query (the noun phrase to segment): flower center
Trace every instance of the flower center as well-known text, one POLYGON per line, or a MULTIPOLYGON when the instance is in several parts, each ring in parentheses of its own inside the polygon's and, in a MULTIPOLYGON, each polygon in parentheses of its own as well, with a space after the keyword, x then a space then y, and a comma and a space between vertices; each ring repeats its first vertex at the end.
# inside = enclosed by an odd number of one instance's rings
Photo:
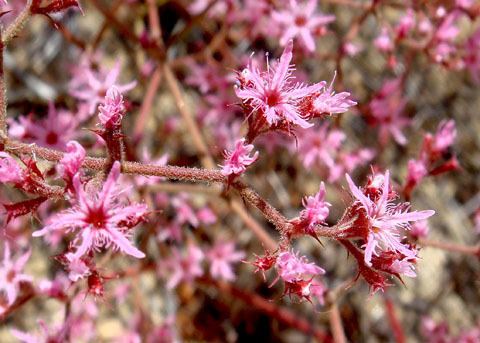
POLYGON ((46 143, 49 145, 56 145, 58 141, 58 135, 54 132, 49 132, 46 137, 46 143))
POLYGON ((305 16, 301 15, 300 15, 295 18, 295 25, 300 27, 305 26, 307 22, 307 18, 305 16))
POLYGON ((99 229, 104 228, 105 228, 108 217, 108 216, 101 206, 99 207, 93 208, 89 208, 89 211, 86 220, 86 222, 94 226, 99 229))
POLYGON ((266 94, 266 98, 265 101, 266 103, 269 107, 273 107, 277 105, 281 102, 281 97, 279 93, 279 92, 275 91, 271 91, 266 94))
POLYGON ((9 270, 6 276, 7 283, 8 282, 12 282, 15 277, 16 273, 14 270, 9 270))

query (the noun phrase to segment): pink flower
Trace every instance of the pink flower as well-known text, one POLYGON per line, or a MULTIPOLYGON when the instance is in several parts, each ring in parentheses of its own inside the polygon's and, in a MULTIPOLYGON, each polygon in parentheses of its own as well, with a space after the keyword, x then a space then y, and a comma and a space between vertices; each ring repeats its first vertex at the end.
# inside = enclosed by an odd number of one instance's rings
POLYGON ((404 16, 403 16, 395 29, 397 36, 397 37, 402 38, 406 37, 409 33, 414 28, 416 23, 415 16, 415 12, 410 8, 408 8, 404 16))
POLYGON ((407 178, 407 183, 412 184, 414 185, 419 183, 424 177, 428 175, 428 172, 427 167, 424 161, 420 160, 415 160, 413 159, 408 161, 407 171, 408 169, 407 178))
POLYGON ((122 94, 120 92, 116 86, 111 86, 108 90, 105 97, 104 101, 99 107, 99 119, 104 127, 109 128, 118 127, 121 123, 121 121, 125 112, 125 108, 122 94))
POLYGON ((280 42, 282 46, 289 44, 288 42, 294 38, 299 37, 307 50, 313 52, 315 48, 314 34, 324 28, 328 24, 335 20, 335 15, 314 14, 317 6, 317 0, 310 0, 302 1, 300 5, 296 0, 290 0, 288 6, 284 10, 278 11, 274 11, 272 14, 272 18, 282 26, 283 32, 280 42))
POLYGON ((217 241, 213 247, 205 254, 210 263, 210 273, 213 278, 219 279, 223 279, 227 281, 231 281, 235 279, 235 276, 233 272, 232 264, 238 262, 245 257, 245 253, 242 251, 235 251, 235 245, 233 242, 217 241))
POLYGON ((306 257, 300 256, 296 253, 288 251, 284 251, 279 254, 276 263, 276 267, 280 278, 281 278, 286 282, 293 282, 298 280, 302 280, 306 277, 311 277, 323 274, 326 272, 323 269, 308 261, 306 257))
POLYGON ((76 141, 71 141, 66 144, 67 151, 62 158, 59 163, 57 169, 62 178, 66 180, 72 180, 74 175, 78 173, 85 158, 86 153, 83 147, 76 141))
POLYGON ((443 120, 439 125, 436 133, 433 138, 432 147, 435 152, 442 153, 446 151, 451 146, 452 146, 456 138, 456 134, 457 134, 454 120, 443 120))
POLYGON ((33 335, 29 333, 15 329, 11 330, 12 335, 19 340, 24 343, 28 343, 63 342, 66 340, 68 331, 69 331, 70 321, 68 320, 61 326, 52 330, 48 327, 44 321, 38 319, 38 323, 42 330, 40 334, 33 335))
POLYGON ((301 84, 293 84, 291 74, 293 69, 290 64, 292 57, 293 42, 290 40, 287 44, 280 60, 275 67, 268 67, 267 72, 262 72, 251 63, 248 67, 242 71, 241 78, 241 85, 235 87, 236 95, 241 98, 244 104, 248 104, 252 109, 252 113, 258 111, 262 114, 267 122, 270 126, 278 124, 283 121, 289 124, 297 125, 303 128, 307 128, 313 125, 307 122, 299 111, 298 105, 300 100, 305 97, 322 89, 325 84, 324 82, 315 84, 310 86, 305 86, 301 84))
POLYGON ((100 193, 92 195, 87 195, 82 185, 78 174, 74 175, 73 182, 74 189, 77 196, 77 203, 71 208, 53 216, 42 230, 34 232, 33 237, 39 237, 53 231, 63 230, 68 231, 78 231, 74 244, 76 248, 74 255, 78 259, 91 250, 98 250, 102 248, 112 248, 137 258, 142 258, 146 255, 136 248, 127 237, 130 229, 143 220, 148 208, 143 204, 134 204, 123 206, 117 201, 119 194, 115 186, 120 174, 120 163, 116 160, 100 193))
POLYGON ((187 65, 190 69, 188 75, 185 79, 185 83, 189 85, 197 87, 199 89, 200 93, 205 94, 212 91, 216 91, 214 94, 227 88, 231 85, 229 81, 225 76, 221 67, 212 63, 203 64, 199 64, 197 61, 190 60, 187 65))
POLYGON ((239 175, 246 171, 246 167, 250 165, 256 161, 259 153, 255 152, 253 156, 249 155, 254 148, 253 144, 245 144, 245 138, 242 138, 236 141, 234 150, 229 152, 230 151, 225 151, 225 163, 222 167, 222 174, 226 176, 233 175, 239 175))
POLYGON ((68 277, 72 282, 76 282, 80 279, 82 279, 90 275, 91 271, 89 267, 85 261, 81 258, 77 257, 74 253, 66 253, 65 256, 67 270, 69 271, 68 277))
POLYGON ((464 48, 465 50, 465 55, 463 58, 466 67, 469 71, 472 76, 474 81, 478 84, 480 83, 480 26, 470 37, 467 41, 464 48))
POLYGON ((188 223, 194 227, 198 227, 200 223, 194 210, 189 202, 189 198, 188 194, 184 193, 179 193, 176 197, 172 198, 171 202, 175 210, 175 222, 181 225, 188 223))
POLYGON ((217 217, 213 211, 207 206, 204 207, 197 211, 196 215, 199 221, 204 224, 206 225, 210 225, 214 224, 217 220, 217 217))
POLYGON ((302 203, 305 209, 301 211, 300 216, 302 220, 306 223, 308 227, 312 227, 318 224, 324 223, 329 214, 329 208, 331 204, 325 201, 325 197, 326 193, 325 186, 323 182, 321 182, 319 190, 314 196, 308 196, 303 199, 302 203))
POLYGON ((396 78, 398 79, 389 80, 385 82, 380 90, 375 96, 369 105, 373 117, 372 120, 373 124, 380 126, 380 139, 383 144, 385 144, 390 136, 391 135, 399 145, 405 145, 407 141, 401 130, 410 123, 409 119, 404 116, 404 111, 407 101, 402 95, 401 90, 401 78, 396 78))
POLYGON ((459 34, 460 30, 457 26, 457 21, 460 16, 458 11, 453 11, 443 18, 441 23, 434 35, 433 40, 434 44, 433 49, 434 57, 435 61, 440 63, 445 61, 452 55, 457 51, 454 41, 459 34))
POLYGON ((9 182, 14 184, 20 183, 24 180, 25 176, 23 169, 18 165, 17 161, 6 152, 0 151, 0 182, 5 183, 9 182))
POLYGON ((414 223, 413 222, 410 232, 411 236, 417 239, 420 238, 425 238, 428 236, 429 230, 428 222, 425 220, 420 220, 414 223))
POLYGON ((415 257, 416 253, 401 242, 400 229, 410 229, 410 222, 426 219, 436 213, 432 210, 418 211, 409 212, 409 203, 394 205, 390 196, 390 189, 389 170, 383 175, 377 175, 373 182, 380 192, 380 185, 382 185, 381 194, 378 199, 372 200, 361 191, 353 182, 348 173, 346 176, 350 190, 365 212, 369 223, 369 231, 365 251, 365 263, 371 267, 372 254, 378 255, 377 248, 396 251, 408 257, 415 257))
POLYGON ((324 123, 314 128, 307 130, 302 130, 299 132, 298 153, 301 158, 305 168, 310 169, 315 165, 325 165, 329 168, 334 168, 336 157, 346 136, 342 131, 330 128, 328 123, 324 123))
MULTIPOLYGON (((32 278, 22 272, 31 254, 30 250, 23 254, 15 261, 12 260, 11 252, 9 243, 4 242, 3 260, 0 266, 0 293, 4 294, 6 298, 6 303, 7 307, 14 303, 20 290, 20 284, 23 282, 32 282, 32 278)), ((0 315, 3 311, 2 306, 5 304, 0 301, 0 315)))
POLYGON ((50 101, 48 109, 48 113, 46 118, 38 121, 34 121, 31 114, 29 117, 20 116, 18 122, 13 120, 9 120, 9 133, 12 137, 36 143, 42 146, 64 150, 66 143, 73 135, 78 123, 77 119, 73 115, 72 113, 66 110, 60 110, 56 109, 54 103, 50 101))
POLYGON ((388 52, 392 51, 393 47, 393 43, 389 33, 389 31, 387 27, 383 27, 380 34, 374 41, 374 46, 379 50, 383 52, 388 52))
POLYGON ((328 88, 323 87, 323 92, 320 93, 313 102, 314 110, 319 113, 325 113, 332 114, 343 113, 349 110, 351 106, 355 106, 358 103, 350 99, 351 94, 348 92, 343 92, 336 94, 333 90, 333 84, 335 79, 336 73, 332 80, 328 88))
POLYGON ((394 273, 395 274, 400 274, 404 275, 408 277, 415 278, 416 276, 415 267, 414 263, 415 259, 413 259, 410 257, 406 257, 402 259, 398 259, 394 261, 393 262, 390 267, 390 271, 394 273))
POLYGON ((184 250, 182 254, 176 247, 172 248, 172 254, 169 258, 159 265, 159 273, 168 278, 167 287, 171 289, 177 286, 181 282, 191 282, 196 278, 203 275, 202 263, 204 259, 204 254, 200 248, 192 244, 189 244, 186 250, 184 250))
POLYGON ((118 84, 117 80, 119 76, 121 66, 120 61, 117 61, 114 67, 110 70, 102 69, 98 71, 94 71, 91 67, 91 61, 81 64, 74 72, 73 78, 70 84, 70 94, 79 100, 89 104, 89 113, 93 114, 97 108, 98 104, 103 102, 106 92, 113 86, 117 87, 118 92, 123 93, 130 91, 136 86, 136 81, 133 81, 127 84, 118 84))

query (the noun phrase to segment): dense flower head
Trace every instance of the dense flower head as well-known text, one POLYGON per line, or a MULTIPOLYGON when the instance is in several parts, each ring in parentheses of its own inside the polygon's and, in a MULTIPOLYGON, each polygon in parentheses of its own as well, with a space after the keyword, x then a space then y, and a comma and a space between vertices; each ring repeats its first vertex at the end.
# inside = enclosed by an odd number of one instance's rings
POLYGON ((393 204, 393 200, 395 195, 391 193, 390 186, 390 179, 389 170, 383 175, 380 174, 373 178, 369 189, 367 188, 363 191, 356 186, 348 174, 346 176, 350 190, 363 211, 365 211, 368 221, 368 233, 366 238, 365 251, 365 263, 369 266, 371 266, 372 255, 379 255, 379 251, 385 251, 390 250, 398 252, 409 258, 415 258, 416 252, 406 245, 401 242, 401 229, 411 229, 410 222, 426 219, 436 213, 432 210, 418 211, 409 212, 410 206, 408 203, 393 204))
POLYGON ((130 229, 145 219, 147 208, 145 204, 132 204, 125 206, 121 205, 117 199, 119 192, 115 187, 120 174, 120 162, 115 162, 100 192, 95 195, 87 194, 81 182, 78 173, 73 179, 73 184, 76 196, 76 202, 71 209, 66 210, 50 218, 46 225, 42 230, 34 232, 32 236, 39 237, 57 231, 76 231, 77 235, 74 241, 75 250, 74 255, 77 259, 90 251, 110 247, 137 258, 145 257, 144 253, 134 247, 128 238, 130 229))
POLYGON ((329 208, 331 204, 325 201, 326 192, 324 183, 322 181, 318 192, 313 196, 305 197, 302 201, 304 208, 300 214, 301 219, 305 221, 310 228, 318 224, 323 223, 328 216, 329 212, 329 208))
POLYGON ((283 46, 287 45, 291 39, 297 38, 301 41, 303 45, 309 52, 313 52, 315 49, 315 43, 314 36, 325 31, 325 26, 335 20, 335 15, 324 15, 320 13, 316 13, 317 0, 301 0, 300 2, 296 0, 289 0, 285 7, 272 13, 272 19, 282 27, 282 33, 280 43, 283 46))
POLYGON ((245 172, 246 168, 257 160, 259 152, 257 150, 252 157, 250 154, 254 147, 252 144, 245 144, 245 138, 242 138, 236 141, 234 151, 225 151, 225 163, 222 167, 222 174, 226 176, 233 175, 239 175, 245 172))
POLYGON ((107 91, 104 101, 99 107, 99 119, 103 126, 109 128, 118 127, 121 123, 121 121, 125 112, 125 108, 122 94, 120 92, 116 86, 111 86, 107 91))
POLYGON ((57 167, 59 173, 63 179, 68 180, 72 180, 74 175, 78 173, 86 155, 85 149, 76 141, 71 141, 67 143, 67 151, 62 158, 59 163, 57 167))
POLYGON ((307 86, 300 84, 293 84, 292 79, 292 67, 290 64, 292 57, 293 42, 290 40, 287 44, 281 58, 275 66, 268 66, 267 71, 262 73, 251 61, 249 66, 240 73, 239 77, 240 85, 235 87, 236 94, 250 110, 249 116, 258 111, 270 126, 279 125, 282 123, 297 125, 304 128, 313 126, 304 119, 305 115, 299 113, 298 104, 301 99, 313 93, 321 90, 325 86, 323 82, 307 86))
POLYGON ((282 251, 278 256, 276 262, 276 268, 278 272, 279 277, 286 282, 293 282, 298 280, 302 280, 313 277, 319 275, 326 273, 324 270, 313 263, 308 261, 305 256, 300 256, 298 252, 296 253, 292 251, 282 251))

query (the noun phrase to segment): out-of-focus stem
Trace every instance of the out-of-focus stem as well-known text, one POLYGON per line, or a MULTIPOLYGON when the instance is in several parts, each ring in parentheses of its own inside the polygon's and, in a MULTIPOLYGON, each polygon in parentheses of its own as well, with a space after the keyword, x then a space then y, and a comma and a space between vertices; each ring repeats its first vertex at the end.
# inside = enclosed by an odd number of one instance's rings
POLYGON ((287 309, 280 307, 272 301, 267 300, 255 293, 252 293, 242 289, 240 289, 228 283, 216 281, 205 277, 198 280, 198 282, 218 288, 220 294, 228 294, 261 311, 283 323, 304 333, 313 337, 320 342, 331 342, 330 336, 301 316, 294 313, 287 309))
POLYGON ((396 315, 393 302, 391 300, 388 296, 384 296, 385 302, 385 306, 387 314, 395 339, 396 343, 405 343, 406 341, 405 335, 402 328, 400 323, 396 315))
POLYGON ((464 254, 477 256, 480 257, 480 245, 472 246, 464 245, 456 243, 445 242, 435 241, 425 239, 421 239, 417 241, 421 245, 427 247, 431 247, 441 249, 447 251, 460 253, 464 254))
POLYGON ((31 16, 31 1, 28 1, 25 7, 16 18, 6 29, 2 34, 2 40, 3 46, 7 46, 10 42, 23 28, 31 16))
POLYGON ((268 234, 266 232, 262 226, 246 211, 245 206, 240 202, 236 199, 230 199, 230 205, 232 209, 243 221, 250 229, 260 240, 266 249, 273 251, 277 249, 278 245, 272 237, 268 234))
POLYGON ((138 142, 144 131, 149 115, 151 114, 153 102, 156 94, 159 87, 162 76, 162 71, 161 67, 157 67, 154 72, 151 78, 147 87, 146 93, 141 106, 139 114, 136 119, 135 124, 133 136, 135 142, 138 142))
POLYGON ((187 129, 190 134, 203 166, 209 169, 214 169, 215 165, 209 153, 208 148, 196 123, 195 122, 194 118, 186 104, 182 95, 182 91, 178 82, 171 69, 168 65, 165 65, 163 69, 167 85, 171 92, 175 100, 176 105, 187 127, 187 129))
POLYGON ((330 306, 329 317, 330 326, 333 337, 335 343, 345 343, 346 341, 345 335, 339 310, 337 305, 335 302, 330 306))

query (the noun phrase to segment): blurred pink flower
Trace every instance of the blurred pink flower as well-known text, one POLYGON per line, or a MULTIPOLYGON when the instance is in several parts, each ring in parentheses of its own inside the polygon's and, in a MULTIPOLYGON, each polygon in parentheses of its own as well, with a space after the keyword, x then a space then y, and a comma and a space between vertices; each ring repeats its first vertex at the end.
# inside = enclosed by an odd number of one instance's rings
POLYGON ((87 196, 77 173, 72 181, 77 197, 77 203, 71 208, 51 217, 44 228, 33 233, 34 237, 42 236, 52 231, 68 231, 77 230, 77 235, 75 241, 76 250, 74 256, 79 258, 91 250, 97 250, 101 248, 112 248, 137 258, 142 258, 146 255, 136 248, 127 237, 131 228, 143 220, 148 208, 143 204, 134 204, 123 206, 117 200, 119 192, 114 188, 120 174, 120 162, 115 162, 101 191, 97 194, 87 196))
POLYGON ((6 303, 0 301, 0 314, 2 314, 4 309, 2 307, 6 305, 8 307, 14 303, 20 290, 20 284, 23 282, 32 282, 32 277, 23 273, 23 270, 32 252, 29 250, 22 255, 17 260, 13 261, 9 243, 5 242, 3 252, 3 260, 0 265, 0 294, 3 293, 6 298, 6 303))
POLYGON ((187 193, 181 193, 171 199, 171 203, 175 210, 175 222, 181 225, 188 223, 194 227, 198 227, 200 223, 194 210, 189 202, 189 197, 187 193))
POLYGON ((159 264, 159 273, 167 279, 167 287, 171 289, 177 286, 181 282, 191 282, 196 278, 203 275, 202 263, 204 259, 204 254, 200 248, 191 243, 189 243, 186 249, 182 252, 177 248, 175 246, 171 251, 172 253, 170 257, 159 264))
POLYGON ((413 237, 417 239, 421 238, 425 238, 428 236, 429 230, 428 221, 426 220, 419 220, 412 224, 411 228, 410 233, 413 237))
POLYGON ((456 138, 457 130, 456 132, 455 122, 452 120, 444 120, 440 122, 437 131, 433 137, 433 142, 432 147, 435 152, 442 153, 446 151, 454 142, 456 138))
POLYGON ((92 63, 88 58, 85 62, 80 64, 73 72, 73 76, 72 81, 69 86, 70 94, 80 101, 88 104, 89 108, 88 112, 92 115, 96 111, 98 104, 102 103, 108 90, 113 86, 115 86, 120 94, 130 91, 135 87, 137 82, 135 81, 125 84, 118 84, 117 80, 119 76, 121 64, 118 60, 110 71, 103 68, 98 71, 93 70, 91 66, 92 63))
POLYGON ((235 275, 233 272, 232 264, 239 262, 243 258, 245 257, 245 253, 243 251, 239 251, 235 250, 235 242, 217 241, 213 247, 205 254, 210 263, 210 273, 213 278, 226 280, 227 281, 231 281, 235 279, 235 275))
POLYGON ((68 320, 61 326, 53 329, 49 328, 44 321, 38 319, 38 323, 41 329, 41 332, 35 335, 16 329, 11 329, 12 335, 21 342, 26 343, 56 343, 63 342, 66 340, 69 329, 70 324, 68 320))
POLYGON ((32 114, 27 117, 21 116, 17 120, 9 119, 9 135, 17 139, 36 143, 41 146, 64 150, 68 140, 72 138, 78 125, 78 121, 72 113, 63 109, 57 109, 52 101, 49 104, 47 117, 38 121, 34 120, 32 114))
POLYGON ((427 167, 424 161, 422 160, 415 160, 413 159, 408 161, 407 174, 407 183, 416 184, 418 184, 424 177, 428 175, 428 172, 427 167))
POLYGON ((217 221, 217 217, 210 207, 206 206, 197 211, 196 215, 198 219, 201 223, 205 225, 209 225, 213 224, 217 221))
POLYGON ((407 140, 401 130, 411 122, 404 114, 404 109, 408 101, 402 96, 401 83, 401 78, 394 79, 385 81, 381 88, 373 98, 369 105, 373 117, 372 123, 380 127, 380 139, 382 144, 386 144, 389 137, 392 136, 398 144, 402 145, 406 144, 407 140))
POLYGON ((301 1, 299 5, 298 0, 290 0, 284 9, 272 12, 272 19, 279 24, 283 29, 282 35, 279 43, 283 46, 287 45, 289 41, 295 38, 299 38, 307 50, 311 52, 315 51, 315 44, 314 35, 327 25, 335 20, 335 15, 324 15, 320 13, 315 13, 317 5, 317 0, 311 0, 301 1))
POLYGON ((379 50, 382 52, 389 52, 393 50, 393 42, 390 36, 389 29, 386 27, 382 27, 381 31, 379 35, 374 41, 374 46, 379 50))

